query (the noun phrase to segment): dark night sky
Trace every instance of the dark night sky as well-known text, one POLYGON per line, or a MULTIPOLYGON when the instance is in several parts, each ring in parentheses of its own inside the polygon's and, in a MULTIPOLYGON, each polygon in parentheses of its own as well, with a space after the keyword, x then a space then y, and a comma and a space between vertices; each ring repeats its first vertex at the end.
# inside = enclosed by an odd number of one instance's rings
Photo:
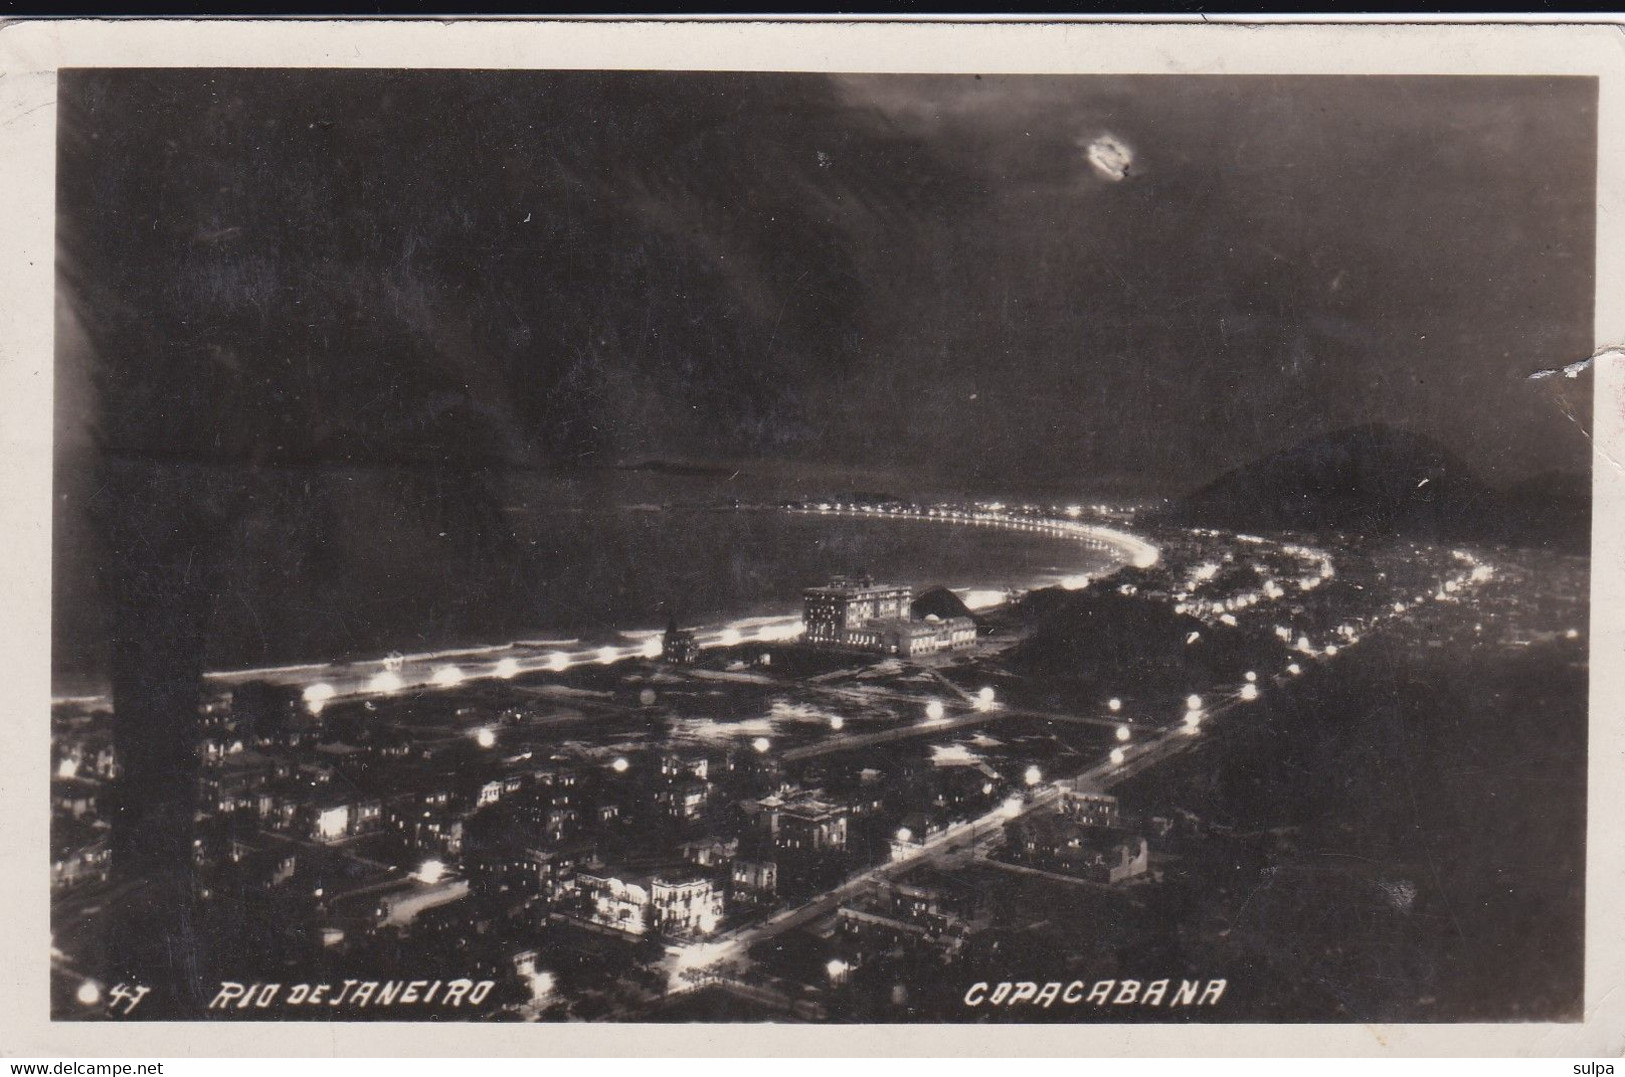
POLYGON ((69 447, 88 437, 116 453, 236 463, 501 463, 550 466, 669 457, 877 464, 1000 481, 1123 478, 1176 489, 1328 428, 1378 419, 1436 437, 1494 480, 1586 467, 1589 383, 1523 377, 1591 351, 1595 83, 1584 79, 850 76, 611 73, 84 71, 62 75, 60 187, 64 304, 59 359, 59 424, 69 447))

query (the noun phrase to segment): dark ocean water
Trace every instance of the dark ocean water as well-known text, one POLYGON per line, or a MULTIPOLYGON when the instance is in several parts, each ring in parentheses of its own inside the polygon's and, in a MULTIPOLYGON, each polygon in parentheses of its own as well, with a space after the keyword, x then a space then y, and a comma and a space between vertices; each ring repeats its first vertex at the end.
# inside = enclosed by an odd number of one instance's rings
MULTIPOLYGON (((893 582, 963 588, 1020 585, 1098 571, 1110 564, 1105 555, 1075 543, 1034 534, 919 521, 839 519, 724 506, 728 497, 753 502, 811 492, 781 479, 609 471, 570 476, 521 472, 458 478, 388 471, 325 471, 301 474, 257 474, 241 482, 232 515, 237 522, 219 557, 206 636, 206 668, 222 671, 527 640, 612 639, 620 632, 661 628, 670 615, 693 625, 797 610, 801 589, 841 572, 866 571, 893 582)), ((59 483, 53 676, 58 694, 104 689, 111 618, 101 574, 105 556, 84 484, 59 483)), ((954 491, 905 489, 908 496, 953 496, 954 491)))

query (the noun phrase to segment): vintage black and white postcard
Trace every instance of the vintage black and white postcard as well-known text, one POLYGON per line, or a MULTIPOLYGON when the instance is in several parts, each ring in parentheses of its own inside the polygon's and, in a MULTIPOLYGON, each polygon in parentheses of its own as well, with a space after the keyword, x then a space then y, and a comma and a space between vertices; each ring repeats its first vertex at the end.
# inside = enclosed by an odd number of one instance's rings
POLYGON ((1621 304, 1618 34, 1608 28, 290 23, 14 26, 1 33, 11 256, 0 366, 7 502, 6 870, 20 896, 7 934, 35 1044, 208 1043, 216 1053, 258 1049, 677 1050, 696 1026, 730 1025, 746 1044, 966 1043, 1089 1054, 1104 1030, 1160 1053, 1264 1042, 1352 1051, 1482 1051, 1601 1046, 1617 1018, 1621 641, 1618 524, 1621 304))

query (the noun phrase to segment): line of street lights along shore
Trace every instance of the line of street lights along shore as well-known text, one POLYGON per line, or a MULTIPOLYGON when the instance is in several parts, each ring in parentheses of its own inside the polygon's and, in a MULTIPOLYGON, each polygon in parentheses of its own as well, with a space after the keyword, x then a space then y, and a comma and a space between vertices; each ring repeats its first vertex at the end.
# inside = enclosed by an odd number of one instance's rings
MULTIPOLYGON (((967 523, 1071 537, 1114 545, 1126 551, 1135 567, 1146 569, 1157 562, 1160 552, 1155 545, 1127 532, 1094 524, 1078 522, 1086 510, 1080 505, 1042 509, 1030 505, 1012 509, 999 502, 979 503, 971 507, 947 505, 927 506, 900 504, 890 505, 832 502, 796 502, 784 506, 788 511, 925 520, 952 523, 967 523)), ((1094 505, 1091 509, 1103 515, 1112 511, 1103 505, 1094 505)))
MULTIPOLYGON (((471 672, 452 662, 436 666, 428 679, 414 686, 435 689, 455 688, 470 680, 486 678, 511 679, 523 673, 544 671, 561 672, 582 664, 610 664, 636 657, 652 659, 662 656, 662 644, 659 636, 651 636, 634 647, 603 646, 597 649, 573 652, 553 651, 537 662, 523 662, 516 656, 504 657, 479 672, 471 672)), ((774 623, 763 626, 750 637, 736 627, 725 628, 699 643, 703 647, 728 647, 747 642, 775 642, 798 638, 805 626, 798 620, 781 624, 774 623)), ((351 695, 392 695, 409 687, 400 671, 408 660, 397 655, 383 660, 383 668, 351 695)), ((312 714, 319 714, 326 705, 341 696, 339 690, 330 682, 317 682, 303 689, 303 701, 312 714)))
MULTIPOLYGON (((915 508, 894 508, 832 503, 797 503, 785 507, 797 511, 837 512, 922 518, 948 522, 990 523, 1014 529, 1035 530, 1116 544, 1127 551, 1136 567, 1148 567, 1156 562, 1160 553, 1155 546, 1131 534, 1065 520, 1044 519, 1032 520, 1004 514, 1005 506, 998 502, 978 504, 973 511, 949 507, 915 508)), ((658 658, 663 650, 659 637, 651 636, 634 648, 601 647, 594 651, 551 652, 542 663, 526 665, 514 656, 503 657, 483 673, 471 674, 455 664, 442 664, 418 687, 453 688, 476 676, 510 679, 524 672, 547 671, 562 672, 578 664, 610 664, 631 657, 658 658)), ((753 637, 747 637, 741 629, 731 626, 697 643, 705 647, 728 647, 751 641, 775 642, 798 638, 805 630, 804 622, 787 620, 763 624, 753 637)), ((399 672, 405 660, 394 656, 367 683, 363 694, 391 695, 408 686, 399 672)), ((302 695, 310 713, 317 714, 341 694, 332 683, 320 682, 308 686, 302 695)), ((1073 518, 1083 515, 1084 508, 1074 504, 1060 511, 1073 518)), ((1098 511, 1105 511, 1105 506, 1093 506, 1098 511)))

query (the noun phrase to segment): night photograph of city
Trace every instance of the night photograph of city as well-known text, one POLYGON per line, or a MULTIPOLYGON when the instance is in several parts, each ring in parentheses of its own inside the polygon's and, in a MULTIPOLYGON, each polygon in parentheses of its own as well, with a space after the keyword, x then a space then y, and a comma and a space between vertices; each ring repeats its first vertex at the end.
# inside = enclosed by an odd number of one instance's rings
POLYGON ((1584 1014, 1593 374, 1599 84, 1580 76, 864 74, 610 70, 63 67, 57 78, 50 759, 50 877, 18 882, 49 893, 52 1021, 915 1024, 1580 1022, 1584 1014))

